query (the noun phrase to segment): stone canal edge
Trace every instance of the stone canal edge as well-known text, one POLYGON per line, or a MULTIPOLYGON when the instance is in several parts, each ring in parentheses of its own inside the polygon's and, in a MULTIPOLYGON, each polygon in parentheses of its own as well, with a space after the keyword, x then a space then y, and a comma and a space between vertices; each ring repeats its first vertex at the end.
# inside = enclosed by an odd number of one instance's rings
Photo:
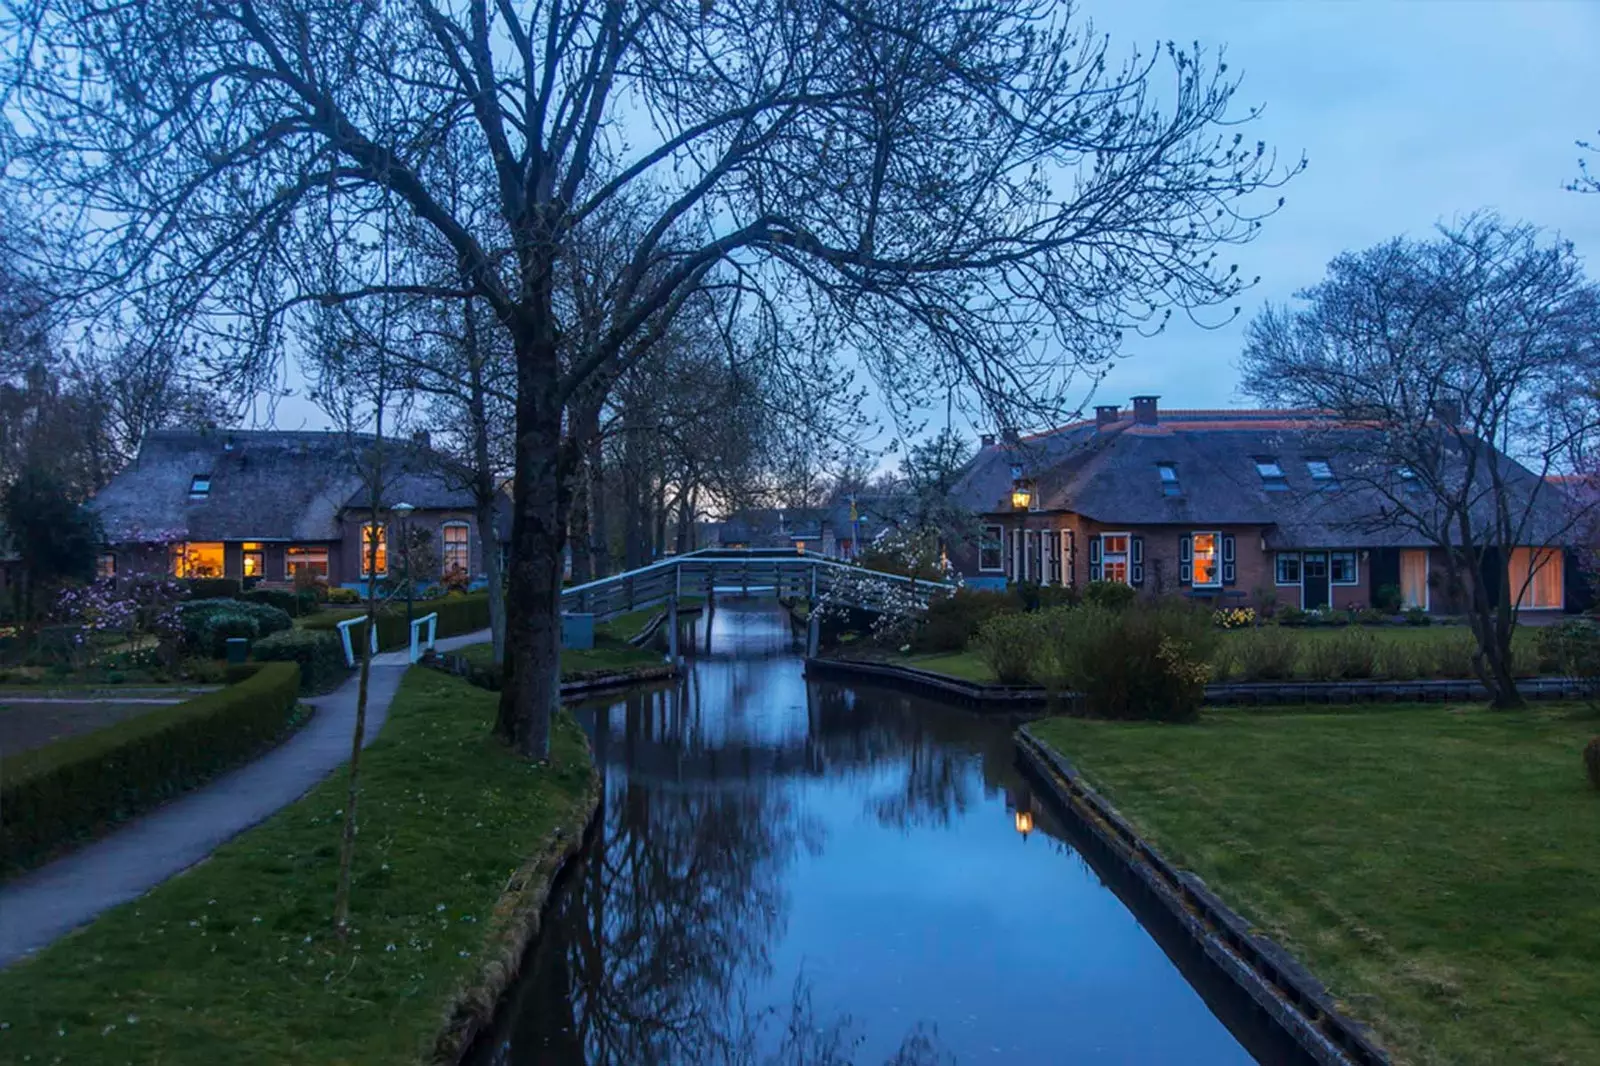
POLYGON ((463 983, 447 1011, 428 1061, 436 1066, 456 1066, 463 1061, 482 1031, 492 1024, 498 1004, 518 976, 528 949, 542 928, 549 896, 562 870, 582 848, 587 829, 600 806, 603 784, 601 768, 593 762, 592 748, 586 743, 591 765, 589 785, 582 796, 573 803, 539 849, 512 874, 494 906, 488 932, 479 954, 481 964, 476 978, 463 983))
POLYGON ((1390 1058, 1369 1039, 1364 1026, 1340 1013, 1318 980, 1278 944, 1258 932, 1210 890, 1196 874, 1173 866, 1085 781, 1068 760, 1023 725, 1015 734, 1018 759, 1057 807, 1056 813, 1072 818, 1094 836, 1175 921, 1218 970, 1262 1010, 1270 1021, 1317 1063, 1327 1066, 1387 1066, 1390 1058))

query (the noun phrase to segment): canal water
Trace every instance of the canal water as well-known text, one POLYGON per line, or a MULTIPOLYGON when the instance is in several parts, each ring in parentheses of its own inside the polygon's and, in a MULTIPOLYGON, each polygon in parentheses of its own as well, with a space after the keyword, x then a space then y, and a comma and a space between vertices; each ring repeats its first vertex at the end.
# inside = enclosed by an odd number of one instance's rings
POLYGON ((604 803, 585 850, 557 887, 543 932, 472 1058, 477 1064, 707 1064, 871 1064, 1248 1063, 1254 1060, 1169 956, 1074 847, 1070 833, 1034 802, 1015 765, 1010 723, 875 686, 807 681, 785 617, 769 600, 718 604, 709 637, 680 682, 579 711, 605 776, 604 803))

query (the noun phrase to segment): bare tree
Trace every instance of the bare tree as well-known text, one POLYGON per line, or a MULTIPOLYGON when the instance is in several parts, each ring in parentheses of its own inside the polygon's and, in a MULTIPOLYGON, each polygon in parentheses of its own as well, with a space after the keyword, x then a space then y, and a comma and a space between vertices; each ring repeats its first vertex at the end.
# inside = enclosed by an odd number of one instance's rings
POLYGON ((1568 186, 1569 190, 1586 193, 1600 193, 1600 175, 1590 170, 1587 156, 1600 153, 1600 143, 1581 140, 1576 142, 1577 146, 1585 155, 1579 158, 1579 174, 1568 186))
POLYGON ((1450 587, 1461 597, 1478 646, 1474 665, 1498 708, 1521 704, 1512 671, 1511 642, 1520 604, 1591 504, 1561 493, 1548 475, 1576 468, 1600 424, 1593 385, 1600 370, 1600 290, 1586 280, 1572 245, 1547 239, 1537 229, 1484 214, 1441 228, 1433 241, 1399 239, 1333 260, 1326 280, 1300 294, 1304 309, 1266 308, 1251 324, 1243 363, 1244 389, 1267 401, 1324 410, 1337 416, 1326 451, 1339 457, 1344 490, 1367 493, 1375 508, 1349 520, 1369 530, 1413 533, 1441 551, 1450 587), (1530 565, 1513 577, 1513 552, 1532 548, 1530 565))
POLYGON ((162 295, 175 329, 195 332, 232 365, 239 388, 263 381, 277 348, 272 323, 307 303, 344 303, 384 292, 485 303, 507 333, 517 362, 515 479, 505 681, 497 730, 523 752, 542 758, 559 692, 559 587, 577 445, 563 434, 564 410, 594 380, 614 380, 647 349, 647 334, 713 278, 756 302, 799 307, 852 349, 901 403, 959 386, 987 409, 1042 410, 1061 405, 1078 372, 1109 359, 1127 328, 1157 328, 1170 312, 1230 304, 1246 283, 1217 253, 1254 235, 1264 214, 1251 196, 1288 178, 1269 150, 1235 132, 1235 82, 1217 58, 1172 46, 1122 62, 1070 7, 1042 0, 926 0, 846 6, 830 0, 584 0, 559 6, 522 0, 155 0, 109 7, 92 0, 9 0, 32 44, 18 59, 10 104, 24 120, 13 173, 38 198, 73 205, 71 247, 88 293, 162 295), (404 276, 324 290, 296 246, 323 201, 357 202, 431 226, 459 257, 459 281, 404 276), (560 259, 608 205, 625 197, 647 211, 600 335, 577 353, 565 345, 556 296, 560 259), (493 226, 452 211, 436 166, 452 137, 492 164, 493 226))

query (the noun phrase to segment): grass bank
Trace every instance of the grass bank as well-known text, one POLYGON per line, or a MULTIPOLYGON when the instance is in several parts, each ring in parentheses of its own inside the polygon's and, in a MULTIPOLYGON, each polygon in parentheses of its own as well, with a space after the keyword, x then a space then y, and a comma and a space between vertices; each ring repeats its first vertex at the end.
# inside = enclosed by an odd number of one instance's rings
MULTIPOLYGON (((562 677, 572 679, 599 672, 628 670, 643 666, 660 666, 663 661, 662 653, 634 647, 621 641, 603 640, 597 636, 595 647, 585 650, 563 649, 561 653, 562 677)), ((476 667, 489 668, 496 665, 491 644, 485 643, 461 647, 457 652, 476 667)))
POLYGON ((346 945, 332 938, 330 925, 345 782, 339 772, 295 804, 217 851, 211 859, 0 975, 0 1060, 103 1064, 405 1063, 425 1060, 460 993, 475 986, 486 957, 503 955, 506 928, 516 920, 495 907, 513 874, 560 829, 575 839, 589 815, 593 772, 584 736, 570 717, 558 719, 550 765, 539 768, 516 758, 488 736, 497 697, 436 671, 408 671, 382 734, 364 755, 361 831, 352 901, 354 932, 346 945))
POLYGON ((1352 1015, 1371 1024, 1401 1063, 1600 1063, 1600 797, 1584 781, 1580 749, 1600 728, 1600 717, 1576 704, 1554 704, 1523 712, 1497 713, 1474 707, 1399 707, 1332 712, 1209 712, 1193 727, 1056 718, 1032 727, 1070 760, 1173 861, 1199 873, 1230 903, 1305 962, 1352 1015))

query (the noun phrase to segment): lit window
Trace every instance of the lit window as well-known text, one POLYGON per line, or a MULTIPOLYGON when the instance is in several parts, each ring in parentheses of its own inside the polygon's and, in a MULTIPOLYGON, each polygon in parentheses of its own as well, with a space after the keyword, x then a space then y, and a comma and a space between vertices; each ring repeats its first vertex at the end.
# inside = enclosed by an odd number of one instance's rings
POLYGON ((1192 534, 1192 545, 1193 585, 1197 587, 1216 587, 1222 584, 1219 562, 1220 546, 1220 535, 1214 532, 1192 534))
POLYGON ((1263 488, 1274 491, 1288 489, 1283 469, 1275 458, 1267 457, 1258 457, 1255 461, 1256 468, 1263 481, 1263 488))
POLYGON ((1307 459, 1307 467, 1310 475, 1319 488, 1331 488, 1336 487, 1337 482, 1329 462, 1325 459, 1307 459))
POLYGON ((1129 562, 1130 536, 1126 534, 1106 534, 1101 537, 1102 545, 1102 580, 1116 583, 1129 584, 1129 562))
POLYGON ((1510 560, 1510 588, 1517 599, 1519 608, 1546 609, 1558 609, 1564 607, 1564 556, 1560 550, 1519 547, 1512 550, 1510 560))
POLYGON ((1164 496, 1180 496, 1182 492, 1178 479, 1175 463, 1157 463, 1158 471, 1164 496))
POLYGON ((192 477, 189 492, 190 500, 203 499, 208 497, 211 485, 211 479, 209 474, 197 474, 192 477))
POLYGON ((363 577, 371 576, 375 572, 379 577, 387 574, 387 540, 385 526, 381 523, 376 525, 368 523, 361 526, 361 547, 360 572, 363 577))
POLYGON ((1330 555, 1330 580, 1333 585, 1354 585, 1359 584, 1359 576, 1357 556, 1355 552, 1335 552, 1330 555))
POLYGON ((264 576, 264 552, 260 543, 254 542, 244 542, 242 546, 242 573, 244 578, 260 578, 264 576))
POLYGON ((220 542, 208 543, 174 543, 170 549, 172 576, 183 578, 220 578, 224 574, 223 546, 220 542))
POLYGON ((326 578, 329 572, 328 549, 324 546, 290 545, 285 552, 285 564, 288 577, 293 580, 301 571, 314 576, 326 578))
POLYGON ((96 575, 98 580, 105 581, 115 580, 116 574, 116 555, 108 552, 98 555, 96 566, 96 575))
POLYGON ((1276 583, 1280 585, 1299 585, 1301 581, 1301 558, 1299 553, 1278 553, 1276 557, 1276 583))
POLYGON ((444 526, 442 531, 443 547, 443 567, 446 574, 455 571, 468 572, 470 567, 469 526, 464 523, 452 523, 444 526))
POLYGON ((980 532, 978 569, 985 572, 998 572, 1003 570, 1002 546, 1003 542, 1003 528, 999 525, 984 525, 980 532))

